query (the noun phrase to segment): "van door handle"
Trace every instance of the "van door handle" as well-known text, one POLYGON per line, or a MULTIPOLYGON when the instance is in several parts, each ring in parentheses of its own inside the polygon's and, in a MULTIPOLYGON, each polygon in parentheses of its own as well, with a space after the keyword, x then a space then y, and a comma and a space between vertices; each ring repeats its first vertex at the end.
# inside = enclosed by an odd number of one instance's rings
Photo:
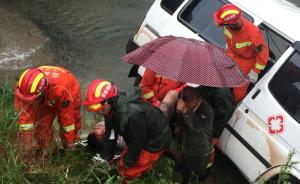
POLYGON ((250 98, 255 99, 261 91, 259 88, 252 96, 252 97, 250 98))

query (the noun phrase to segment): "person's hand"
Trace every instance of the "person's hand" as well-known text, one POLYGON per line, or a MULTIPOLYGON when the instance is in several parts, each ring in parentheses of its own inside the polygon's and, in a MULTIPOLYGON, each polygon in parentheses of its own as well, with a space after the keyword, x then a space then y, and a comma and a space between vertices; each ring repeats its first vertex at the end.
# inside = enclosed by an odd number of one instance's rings
POLYGON ((158 101, 152 102, 152 104, 153 106, 159 108, 161 103, 161 102, 157 100, 158 101))
POLYGON ((181 99, 178 99, 176 108, 177 110, 178 111, 182 113, 183 114, 184 114, 188 111, 188 107, 187 109, 185 102, 181 99))
POLYGON ((256 82, 258 79, 258 73, 257 73, 253 70, 251 70, 248 74, 247 76, 250 82, 252 83, 256 83, 256 82))
POLYGON ((64 145, 64 149, 70 150, 74 150, 75 149, 75 145, 74 142, 70 142, 72 143, 65 143, 64 145))

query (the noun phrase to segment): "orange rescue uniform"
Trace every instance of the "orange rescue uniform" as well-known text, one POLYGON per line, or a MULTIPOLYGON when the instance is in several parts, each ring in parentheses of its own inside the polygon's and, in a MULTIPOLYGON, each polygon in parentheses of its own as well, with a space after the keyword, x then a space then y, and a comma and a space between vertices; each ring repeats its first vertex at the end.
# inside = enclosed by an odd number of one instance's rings
POLYGON ((139 177, 146 171, 150 170, 155 162, 156 161, 159 159, 163 152, 164 151, 154 152, 152 153, 144 149, 142 149, 139 157, 135 165, 136 166, 126 168, 124 162, 124 157, 127 153, 128 152, 128 148, 127 145, 123 151, 122 150, 121 158, 118 162, 119 168, 118 166, 118 171, 120 176, 125 176, 127 180, 131 180, 139 177))
MULTIPOLYGON (((227 49, 227 53, 232 59, 234 61, 238 64, 243 73, 247 76, 251 69, 255 72, 259 74, 265 67, 268 61, 269 55, 269 50, 261 32, 255 25, 246 19, 247 18, 242 17, 243 27, 238 31, 234 31, 228 28, 224 27, 224 32, 228 48, 227 49)), ((249 84, 239 87, 233 89, 233 93, 235 102, 237 103, 246 95, 249 84)))
POLYGON ((53 141, 53 132, 52 125, 56 116, 58 116, 58 121, 61 126, 61 137, 65 144, 73 143, 77 137, 77 133, 81 127, 81 117, 80 113, 81 99, 80 87, 76 78, 67 70, 61 67, 47 66, 42 66, 38 68, 45 74, 48 81, 48 88, 44 98, 42 101, 32 102, 24 101, 15 95, 15 107, 20 112, 20 116, 18 122, 20 133, 26 136, 22 136, 24 144, 32 144, 34 137, 37 141, 39 147, 47 147, 53 141))
POLYGON ((177 88, 181 86, 182 84, 183 83, 179 82, 156 75, 156 73, 148 69, 146 69, 141 82, 141 87, 143 95, 143 97, 145 100, 150 102, 153 103, 157 101, 159 101, 161 102, 167 93, 169 91, 177 88))

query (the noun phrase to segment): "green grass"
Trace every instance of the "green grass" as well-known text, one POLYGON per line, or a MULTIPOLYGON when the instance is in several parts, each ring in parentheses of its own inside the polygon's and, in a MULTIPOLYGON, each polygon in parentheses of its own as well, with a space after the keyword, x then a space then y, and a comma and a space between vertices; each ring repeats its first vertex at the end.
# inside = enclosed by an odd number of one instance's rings
MULTIPOLYGON (((113 184, 117 184, 122 183, 123 179, 117 175, 117 168, 112 166, 112 168, 91 159, 92 154, 84 148, 78 148, 74 150, 65 151, 58 149, 60 142, 55 142, 52 150, 43 156, 38 158, 32 159, 31 162, 25 162, 21 157, 19 150, 17 134, 18 134, 17 125, 17 120, 18 116, 15 112, 14 107, 14 95, 13 88, 5 84, 0 85, 0 163, 0 183, 7 184, 24 184, 22 183, 30 184, 41 183, 45 184, 50 183, 57 183, 61 184, 70 183, 74 184, 79 183, 86 184, 90 183, 113 184)), ((172 183, 173 173, 173 169, 174 162, 166 158, 161 158, 155 165, 153 170, 144 175, 139 179, 129 183, 145 183, 168 184, 172 183)))
POLYGON ((21 183, 23 174, 26 166, 20 159, 17 147, 16 140, 17 127, 16 125, 17 115, 15 114, 13 102, 13 90, 9 88, 7 84, 0 85, 0 160, 1 164, 0 171, 1 175, 0 176, 0 183, 21 183))

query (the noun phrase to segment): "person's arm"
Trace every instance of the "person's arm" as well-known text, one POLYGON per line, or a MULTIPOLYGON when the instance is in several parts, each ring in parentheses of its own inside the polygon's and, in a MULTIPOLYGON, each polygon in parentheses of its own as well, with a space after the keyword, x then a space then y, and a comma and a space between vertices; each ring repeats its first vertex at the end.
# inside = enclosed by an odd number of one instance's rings
POLYGON ((58 100, 55 104, 57 109, 58 115, 58 122, 60 123, 63 132, 61 133, 63 138, 64 146, 64 147, 69 148, 70 148, 74 147, 74 143, 76 139, 75 124, 75 120, 74 113, 75 115, 74 108, 74 103, 73 99, 71 95, 71 89, 60 88, 55 91, 58 100))
POLYGON ((130 117, 128 121, 128 126, 126 130, 128 147, 128 151, 126 155, 124 157, 124 163, 126 167, 133 167, 140 156, 140 154, 146 141, 147 137, 146 122, 144 114, 142 112, 138 112, 131 116, 130 117))
POLYGON ((15 109, 18 114, 19 114, 19 118, 17 122, 19 129, 19 134, 21 143, 23 148, 25 152, 30 151, 34 146, 33 141, 33 137, 36 120, 36 112, 32 105, 29 104, 15 96, 15 109))
POLYGON ((166 117, 167 121, 170 121, 174 113, 175 108, 178 97, 179 91, 175 90, 170 90, 166 95, 161 103, 159 107, 162 112, 163 112, 166 117))
POLYGON ((231 38, 232 40, 232 35, 230 31, 224 27, 224 34, 226 42, 226 46, 225 48, 227 53, 231 58, 234 54, 232 49, 231 38))
POLYGON ((265 67, 267 64, 269 57, 269 49, 263 37, 261 32, 258 32, 254 39, 253 44, 254 42, 254 47, 256 54, 256 63, 253 68, 252 70, 255 72, 259 74, 265 67))
POLYGON ((255 56, 256 62, 254 66, 250 71, 247 76, 248 76, 250 82, 255 84, 258 79, 258 75, 265 67, 268 61, 269 55, 269 50, 266 44, 260 31, 258 30, 259 31, 252 35, 252 41, 254 49, 254 51, 256 54, 255 56))

